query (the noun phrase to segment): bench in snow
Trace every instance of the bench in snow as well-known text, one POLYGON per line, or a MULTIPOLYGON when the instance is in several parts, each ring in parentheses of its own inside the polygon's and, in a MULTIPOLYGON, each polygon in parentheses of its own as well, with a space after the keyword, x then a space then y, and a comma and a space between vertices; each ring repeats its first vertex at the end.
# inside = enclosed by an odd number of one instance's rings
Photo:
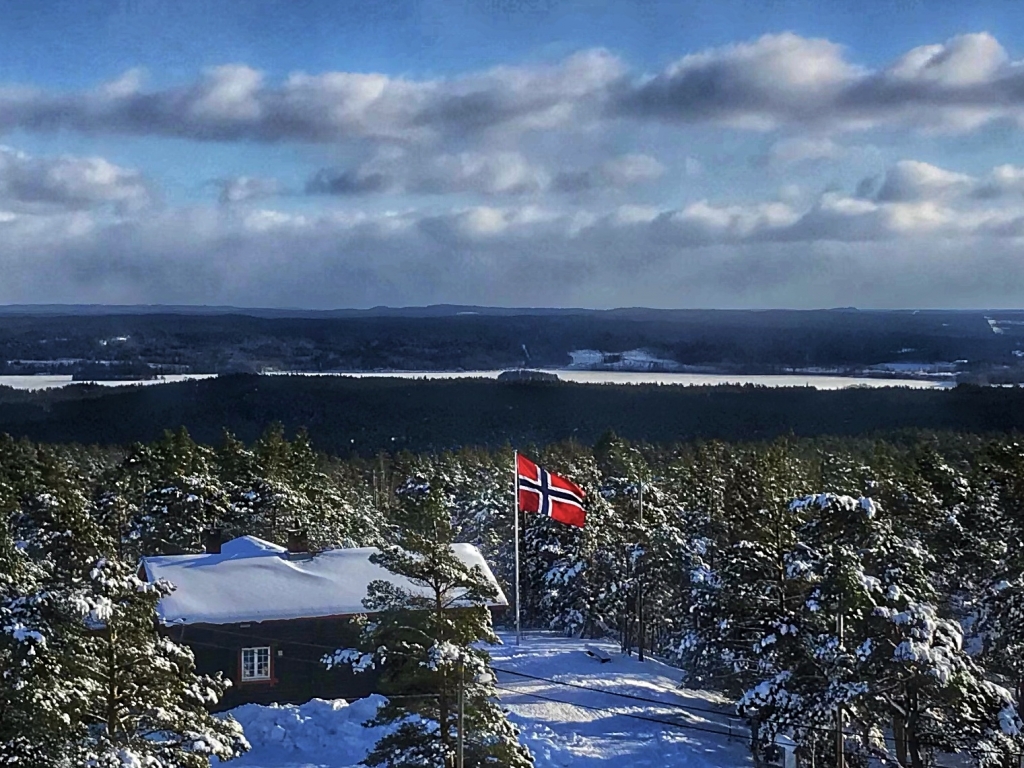
POLYGON ((601 663, 606 663, 611 661, 611 656, 599 648, 588 645, 585 648, 585 653, 592 658, 596 659, 601 663))

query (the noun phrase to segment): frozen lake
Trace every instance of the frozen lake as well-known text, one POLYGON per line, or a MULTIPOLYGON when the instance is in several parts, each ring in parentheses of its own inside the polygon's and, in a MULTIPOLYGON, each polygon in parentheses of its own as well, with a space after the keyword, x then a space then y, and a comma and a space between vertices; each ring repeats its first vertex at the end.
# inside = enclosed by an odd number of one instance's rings
POLYGON ((9 376, 0 375, 0 386, 5 386, 23 390, 34 390, 63 387, 68 385, 86 383, 107 386, 150 385, 198 379, 211 378, 217 374, 171 374, 154 379, 140 380, 129 380, 74 382, 71 375, 31 375, 9 376))
MULTIPOLYGON (((800 374, 772 375, 741 375, 641 372, 566 370, 549 370, 562 380, 580 383, 630 384, 655 384, 689 386, 740 385, 749 384, 772 387, 812 387, 824 390, 832 390, 853 387, 883 387, 900 386, 921 389, 941 388, 951 386, 952 382, 902 378, 877 378, 800 374)), ((71 375, 0 376, 0 385, 23 390, 33 390, 64 387, 74 383, 92 383, 106 386, 151 385, 212 377, 216 374, 184 374, 166 376, 150 380, 133 380, 86 382, 72 382, 71 375)), ((392 372, 301 373, 276 372, 268 375, 345 376, 356 378, 452 379, 473 378, 495 379, 503 371, 493 371, 423 372, 408 371, 392 372)))
MULTIPOLYGON (((635 384, 653 384, 695 386, 710 386, 728 384, 749 384, 773 387, 813 387, 819 389, 841 389, 851 387, 881 387, 902 386, 923 389, 939 388, 951 386, 952 382, 902 378, 878 378, 791 374, 783 375, 745 375, 606 371, 561 370, 544 370, 557 375, 561 380, 582 383, 635 384)), ((502 370, 487 371, 429 372, 368 372, 305 374, 300 375, 348 376, 358 378, 385 377, 420 379, 479 378, 497 378, 502 370)), ((272 375, 299 375, 281 372, 272 375)))

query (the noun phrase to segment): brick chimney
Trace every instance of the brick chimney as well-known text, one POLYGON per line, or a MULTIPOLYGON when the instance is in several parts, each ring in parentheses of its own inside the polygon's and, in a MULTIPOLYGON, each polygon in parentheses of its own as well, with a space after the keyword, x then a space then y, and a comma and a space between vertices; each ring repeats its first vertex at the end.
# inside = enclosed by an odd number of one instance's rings
POLYGON ((223 541, 223 534, 221 528, 211 528, 204 531, 203 536, 203 544, 205 552, 209 554, 220 554, 223 541))
POLYGON ((305 557, 310 557, 310 552, 307 532, 303 529, 294 528, 287 531, 288 538, 287 543, 287 554, 290 559, 305 557))

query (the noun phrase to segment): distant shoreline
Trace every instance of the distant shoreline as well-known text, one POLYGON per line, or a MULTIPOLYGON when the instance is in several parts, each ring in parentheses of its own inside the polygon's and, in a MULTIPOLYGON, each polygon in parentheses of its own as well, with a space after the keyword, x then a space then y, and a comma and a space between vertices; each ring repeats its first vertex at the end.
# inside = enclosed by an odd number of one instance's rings
MULTIPOLYGON (((597 370, 573 368, 538 368, 538 373, 557 375, 559 381, 583 384, 654 384, 676 386, 752 385, 774 387, 813 387, 819 389, 839 389, 851 387, 906 387, 924 389, 952 387, 957 383, 953 379, 883 375, 855 375, 811 373, 749 374, 597 370)), ((230 374, 179 374, 143 379, 121 379, 76 381, 69 375, 38 374, 30 375, 0 375, 0 386, 29 391, 58 388, 76 385, 113 387, 138 386, 153 386, 161 384, 214 378, 230 374)), ((327 377, 416 379, 433 380, 456 379, 495 379, 509 368, 487 370, 417 371, 405 370, 379 371, 265 371, 257 375, 281 377, 327 377)))

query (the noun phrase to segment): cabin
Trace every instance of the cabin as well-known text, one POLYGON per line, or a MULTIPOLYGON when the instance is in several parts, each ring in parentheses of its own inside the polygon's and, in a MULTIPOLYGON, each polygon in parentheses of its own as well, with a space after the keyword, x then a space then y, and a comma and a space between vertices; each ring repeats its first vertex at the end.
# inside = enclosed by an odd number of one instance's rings
MULTIPOLYGON (((212 675, 219 672, 234 682, 216 708, 223 711, 245 703, 302 703, 312 698, 361 698, 377 691, 374 672, 354 673, 347 669, 327 670, 321 661, 324 655, 355 644, 359 633, 353 617, 369 613, 362 603, 372 580, 387 580, 414 593, 421 589, 369 561, 376 548, 335 549, 312 554, 301 535, 292 537, 287 548, 248 535, 223 543, 215 536, 207 538, 205 553, 144 557, 139 570, 147 581, 168 580, 176 589, 159 602, 157 612, 162 629, 174 640, 192 648, 198 673, 212 675)), ((455 544, 454 553, 469 566, 479 566, 498 591, 498 597, 487 606, 494 611, 509 605, 481 553, 471 544, 455 544)))

